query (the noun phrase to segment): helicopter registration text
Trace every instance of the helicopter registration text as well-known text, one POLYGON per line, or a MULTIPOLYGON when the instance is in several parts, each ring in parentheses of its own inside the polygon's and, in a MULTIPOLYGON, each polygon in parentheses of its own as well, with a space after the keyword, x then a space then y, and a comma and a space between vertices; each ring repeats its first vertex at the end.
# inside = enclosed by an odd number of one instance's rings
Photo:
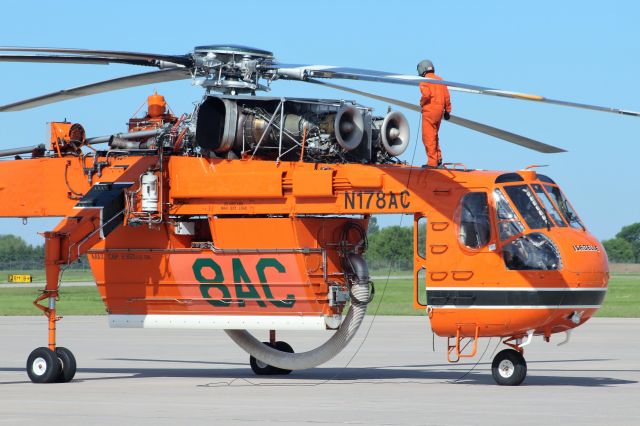
POLYGON ((254 300, 259 307, 266 308, 268 303, 278 308, 293 308, 296 302, 295 294, 288 294, 283 299, 274 298, 273 292, 267 281, 266 274, 267 270, 282 274, 287 272, 285 266, 275 258, 260 258, 255 266, 255 270, 260 286, 254 285, 240 257, 232 257, 231 262, 231 274, 226 274, 233 276, 233 284, 225 283, 225 272, 221 264, 212 258, 197 258, 193 264, 192 269, 195 278, 200 284, 200 292, 207 302, 213 306, 220 307, 229 307, 235 305, 239 307, 245 307, 248 300, 254 300), (233 291, 235 297, 231 296, 233 291))
POLYGON ((344 193, 344 208, 353 210, 370 209, 374 208, 381 209, 397 210, 410 208, 410 192, 406 190, 396 193, 392 191, 388 192, 376 191, 353 191, 344 193))

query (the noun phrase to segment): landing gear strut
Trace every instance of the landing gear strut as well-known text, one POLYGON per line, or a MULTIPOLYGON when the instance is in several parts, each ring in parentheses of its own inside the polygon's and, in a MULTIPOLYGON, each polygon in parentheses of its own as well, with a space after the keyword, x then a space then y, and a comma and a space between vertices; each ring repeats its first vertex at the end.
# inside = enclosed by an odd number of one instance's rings
POLYGON ((63 347, 58 347, 56 343, 56 324, 62 317, 57 315, 56 304, 59 296, 61 265, 68 265, 76 260, 99 240, 102 234, 98 232, 103 228, 101 221, 102 210, 93 208, 82 210, 74 210, 73 214, 61 221, 54 231, 44 233, 45 241, 45 260, 46 282, 45 288, 33 303, 48 319, 48 346, 35 349, 29 356, 27 362, 27 372, 30 379, 35 383, 70 382, 76 373, 76 361, 71 351, 63 347))
POLYGON ((527 372, 527 367, 526 362, 521 352, 513 349, 505 349, 498 353, 494 358, 492 365, 492 376, 498 385, 513 386, 520 385, 525 379, 527 372))

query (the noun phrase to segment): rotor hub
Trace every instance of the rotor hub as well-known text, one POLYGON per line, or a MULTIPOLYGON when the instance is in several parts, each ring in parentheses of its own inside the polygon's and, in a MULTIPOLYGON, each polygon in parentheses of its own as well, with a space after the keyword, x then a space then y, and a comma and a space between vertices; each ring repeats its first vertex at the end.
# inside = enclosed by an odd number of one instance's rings
POLYGON ((269 90, 264 86, 260 85, 258 81, 261 76, 259 70, 261 65, 271 63, 274 57, 272 52, 245 46, 233 45, 209 45, 194 47, 193 58, 195 66, 195 76, 205 78, 199 83, 208 90, 219 91, 233 94, 254 92, 258 90, 269 90))
POLYGON ((257 58, 264 58, 273 59, 273 53, 265 50, 245 46, 237 45, 206 45, 204 46, 196 46, 194 49, 194 55, 202 55, 213 54, 222 56, 226 55, 231 56, 249 56, 257 58))

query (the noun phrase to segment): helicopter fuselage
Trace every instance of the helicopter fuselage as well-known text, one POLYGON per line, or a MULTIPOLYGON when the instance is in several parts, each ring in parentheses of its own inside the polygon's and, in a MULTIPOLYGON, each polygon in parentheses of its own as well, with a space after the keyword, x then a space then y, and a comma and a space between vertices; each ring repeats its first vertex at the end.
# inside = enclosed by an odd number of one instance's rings
MULTIPOLYGON (((139 194, 141 177, 162 160, 162 169, 152 173, 158 177, 157 224, 131 227, 141 210, 142 198, 128 198, 124 223, 86 250, 99 288, 114 326, 229 328, 229 324, 245 324, 247 328, 326 329, 338 325, 346 297, 330 300, 345 289, 338 249, 345 224, 353 221, 365 228, 369 214, 411 214, 414 219, 414 306, 428 311, 433 330, 440 335, 521 337, 530 332, 548 337, 586 322, 601 305, 608 281, 607 257, 600 243, 586 231, 555 183, 531 170, 509 173, 455 169, 430 169, 396 165, 325 164, 252 160, 211 159, 176 156, 141 156, 131 154, 108 158, 99 181, 127 183, 127 192, 139 194)), ((81 159, 73 156, 4 162, 0 166, 0 178, 4 184, 0 214, 5 217, 66 216, 66 222, 73 222, 74 210, 82 209, 68 190, 84 194, 90 189, 81 159)), ((102 208, 107 206, 87 205, 84 209, 102 208)))

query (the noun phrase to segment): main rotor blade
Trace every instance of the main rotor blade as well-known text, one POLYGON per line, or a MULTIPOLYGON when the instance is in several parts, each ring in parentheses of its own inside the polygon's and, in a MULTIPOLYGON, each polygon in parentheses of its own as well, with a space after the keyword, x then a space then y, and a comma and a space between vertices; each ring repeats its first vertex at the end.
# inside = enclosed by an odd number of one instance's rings
MULTIPOLYGON (((470 120, 457 116, 451 115, 448 122, 482 133, 543 153, 553 153, 566 152, 566 150, 550 145, 507 131, 470 120)), ((399 100, 378 95, 334 84, 311 79, 306 80, 306 81, 340 90, 374 99, 415 111, 421 112, 420 106, 399 100)))
POLYGON ((0 107, 0 112, 17 111, 75 98, 127 88, 156 83, 158 83, 191 78, 188 70, 181 68, 174 68, 172 69, 162 70, 122 77, 64 90, 36 97, 5 105, 0 107))
POLYGON ((162 61, 169 62, 186 66, 191 66, 193 61, 190 55, 167 55, 150 53, 130 52, 122 51, 100 50, 65 48, 31 47, 7 46, 0 46, 0 51, 10 52, 59 53, 74 55, 86 55, 99 56, 109 58, 127 59, 149 61, 162 61))
POLYGON ((534 94, 521 93, 443 80, 432 79, 415 76, 390 73, 381 71, 362 69, 320 65, 313 65, 291 66, 283 64, 275 64, 270 67, 280 78, 303 80, 310 78, 347 79, 417 86, 423 82, 447 86, 453 90, 465 92, 539 102, 571 107, 635 116, 640 116, 640 112, 619 109, 552 99, 534 94))
POLYGON ((461 117, 460 116, 450 115, 449 122, 460 126, 504 140, 521 146, 530 149, 543 153, 556 153, 567 152, 567 150, 547 144, 507 131, 461 117))
POLYGON ((0 62, 21 62, 44 63, 82 64, 86 64, 107 65, 111 63, 117 63, 134 65, 158 67, 157 62, 137 59, 130 59, 112 58, 97 56, 81 56, 59 55, 12 55, 0 54, 0 62))

